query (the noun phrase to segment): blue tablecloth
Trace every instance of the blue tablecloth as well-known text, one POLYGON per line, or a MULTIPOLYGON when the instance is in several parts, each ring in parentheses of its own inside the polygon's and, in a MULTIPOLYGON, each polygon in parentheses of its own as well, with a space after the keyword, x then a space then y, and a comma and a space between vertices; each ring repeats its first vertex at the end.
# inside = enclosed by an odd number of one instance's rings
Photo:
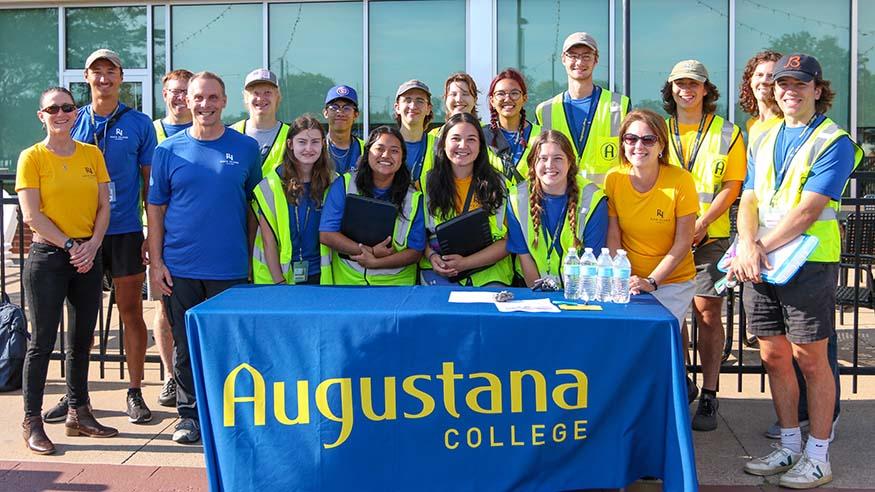
MULTIPOLYGON (((493 304, 451 304, 446 301, 453 287, 357 288, 251 286, 231 289, 187 312, 187 322, 210 488, 223 491, 322 490, 392 491, 499 490, 557 490, 622 487, 643 476, 663 477, 665 490, 697 491, 679 328, 672 315, 648 295, 635 296, 629 305, 605 305, 603 312, 569 311, 558 313, 499 313, 493 304)), ((516 289, 516 298, 562 297, 516 289)))

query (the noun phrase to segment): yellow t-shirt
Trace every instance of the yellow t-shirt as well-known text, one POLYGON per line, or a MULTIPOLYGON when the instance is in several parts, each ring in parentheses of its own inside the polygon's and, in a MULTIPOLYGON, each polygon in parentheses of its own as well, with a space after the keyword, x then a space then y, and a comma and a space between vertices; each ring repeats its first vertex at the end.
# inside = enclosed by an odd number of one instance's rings
MULTIPOLYGON (((727 159, 726 168, 722 178, 722 182, 733 181, 744 181, 746 174, 746 152, 743 139, 740 135, 732 144, 727 155, 727 159)), ((685 162, 689 161, 691 153, 695 146, 698 128, 698 124, 687 125, 685 124, 678 124, 678 132, 680 136, 685 162)))
POLYGON ((48 150, 43 143, 38 143, 21 152, 17 167, 15 190, 19 192, 23 189, 38 189, 40 194, 40 211, 45 215, 66 235, 73 238, 83 238, 92 236, 98 203, 98 183, 109 183, 109 178, 103 155, 96 146, 82 143, 77 141, 74 153, 66 157, 59 156, 48 150))
MULTIPOLYGON (((657 180, 652 189, 642 194, 633 188, 630 178, 631 166, 627 165, 616 166, 606 177, 604 191, 608 198, 608 210, 609 216, 618 218, 621 232, 621 246, 627 251, 632 267, 632 274, 641 277, 648 277, 672 247, 676 229, 676 218, 698 213, 698 197, 692 175, 680 167, 660 165, 657 180)), ((666 284, 691 280, 696 274, 691 250, 673 272, 661 283, 666 284)))
MULTIPOLYGON (((457 214, 461 214, 469 191, 473 176, 470 176, 466 178, 458 178, 454 177, 456 192, 454 203, 457 214)), ((477 198, 476 191, 470 203, 468 212, 480 208, 480 204, 477 198)))

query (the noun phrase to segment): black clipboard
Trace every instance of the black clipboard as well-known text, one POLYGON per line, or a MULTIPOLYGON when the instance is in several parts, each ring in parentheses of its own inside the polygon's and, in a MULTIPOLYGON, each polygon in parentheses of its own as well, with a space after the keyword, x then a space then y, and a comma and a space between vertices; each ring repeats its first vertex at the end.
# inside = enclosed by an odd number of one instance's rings
MULTIPOLYGON (((480 208, 467 212, 441 224, 435 227, 435 232, 440 248, 441 254, 457 254, 463 256, 469 256, 487 247, 493 243, 491 229, 489 223, 489 217, 485 210, 480 208)), ((458 282, 487 267, 480 268, 461 272, 458 276, 448 278, 453 282, 458 282)))
POLYGON ((396 207, 392 203, 377 199, 347 193, 341 228, 341 232, 351 240, 364 245, 372 247, 380 243, 393 234, 397 211, 396 207))

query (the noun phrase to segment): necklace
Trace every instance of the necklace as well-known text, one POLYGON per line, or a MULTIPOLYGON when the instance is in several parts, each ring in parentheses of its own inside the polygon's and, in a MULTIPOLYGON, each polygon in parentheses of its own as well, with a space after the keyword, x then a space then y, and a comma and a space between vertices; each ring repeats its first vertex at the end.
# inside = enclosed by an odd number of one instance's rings
POLYGON ((342 160, 347 157, 347 156, 351 150, 352 146, 352 139, 349 146, 343 154, 337 154, 332 150, 332 146, 338 148, 331 139, 332 138, 328 137, 328 143, 329 141, 328 150, 332 157, 336 160, 342 160))

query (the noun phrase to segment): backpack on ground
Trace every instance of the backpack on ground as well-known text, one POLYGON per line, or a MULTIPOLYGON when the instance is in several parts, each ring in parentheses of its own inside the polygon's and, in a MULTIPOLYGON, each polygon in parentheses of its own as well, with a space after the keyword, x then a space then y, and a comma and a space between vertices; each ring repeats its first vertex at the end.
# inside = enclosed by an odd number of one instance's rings
POLYGON ((27 331, 25 315, 21 307, 11 302, 7 293, 3 292, 0 301, 0 392, 14 391, 21 388, 22 384, 23 365, 30 336, 27 331))

